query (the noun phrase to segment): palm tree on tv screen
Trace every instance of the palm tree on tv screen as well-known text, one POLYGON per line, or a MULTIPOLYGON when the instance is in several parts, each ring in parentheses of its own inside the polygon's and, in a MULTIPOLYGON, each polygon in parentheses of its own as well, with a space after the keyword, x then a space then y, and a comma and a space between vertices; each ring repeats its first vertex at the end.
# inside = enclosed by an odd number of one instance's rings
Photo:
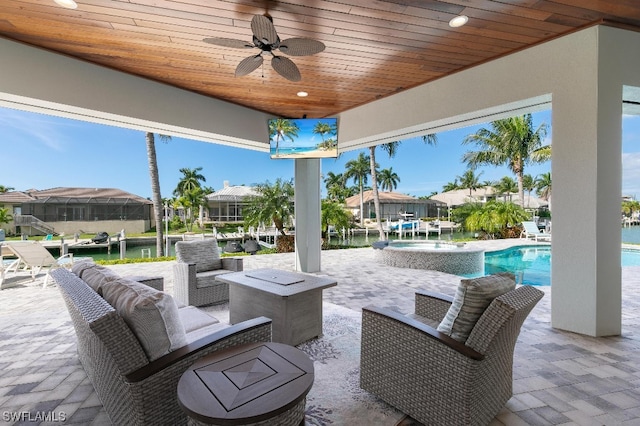
POLYGON ((311 132, 320 135, 322 139, 322 143, 318 147, 325 149, 330 149, 334 147, 335 142, 333 139, 325 140, 325 135, 335 136, 337 132, 337 128, 335 124, 331 124, 318 121, 311 132))
POLYGON ((288 119, 277 119, 269 121, 269 129, 270 139, 275 142, 275 156, 279 155, 279 146, 280 142, 286 139, 290 139, 292 143, 296 141, 293 139, 298 137, 299 128, 297 124, 293 121, 288 119))
MULTIPOLYGON (((164 256, 163 237, 164 239, 162 222, 163 218, 163 206, 160 188, 158 167, 157 162, 154 133, 150 132, 146 132, 145 136, 149 170, 151 183, 153 207, 156 232, 156 253, 158 257, 164 256)), ((172 137, 165 135, 157 135, 162 142, 168 142, 172 137)))
POLYGON ((534 130, 531 114, 493 121, 490 128, 481 128, 477 133, 469 135, 463 140, 463 144, 473 143, 480 149, 476 151, 467 151, 461 159, 473 168, 482 165, 507 166, 517 178, 518 192, 521 206, 524 206, 524 195, 523 178, 526 165, 545 162, 551 159, 551 145, 543 145, 548 129, 547 123, 543 123, 534 130))

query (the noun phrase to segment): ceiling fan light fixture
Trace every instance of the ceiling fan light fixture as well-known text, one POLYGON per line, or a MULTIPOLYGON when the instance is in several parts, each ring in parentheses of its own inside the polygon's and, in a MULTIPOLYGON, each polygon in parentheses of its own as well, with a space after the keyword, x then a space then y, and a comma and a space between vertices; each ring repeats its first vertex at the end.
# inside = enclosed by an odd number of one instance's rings
POLYGON ((453 28, 457 28, 462 26, 466 24, 468 22, 469 18, 465 15, 460 15, 453 18, 449 21, 449 26, 453 28))
POLYGON ((78 7, 77 3, 73 0, 54 0, 55 3, 65 8, 71 9, 75 9, 78 7))

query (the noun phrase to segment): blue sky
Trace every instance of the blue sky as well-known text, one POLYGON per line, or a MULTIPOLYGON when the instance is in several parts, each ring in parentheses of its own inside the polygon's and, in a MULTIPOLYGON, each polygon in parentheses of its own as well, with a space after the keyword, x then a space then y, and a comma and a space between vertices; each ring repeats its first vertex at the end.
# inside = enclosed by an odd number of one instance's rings
MULTIPOLYGON (((42 189, 57 187, 88 187, 117 188, 145 197, 151 196, 145 140, 143 132, 9 109, 0 108, 0 184, 17 190, 42 189)), ((174 137, 167 143, 156 141, 162 195, 169 198, 181 176, 179 169, 201 167, 208 186, 219 190, 226 179, 233 185, 248 185, 269 181, 273 182, 276 178, 291 179, 294 173, 293 160, 283 159, 271 160, 268 152, 259 152, 174 137)), ((467 167, 460 160, 464 152, 473 147, 460 145, 463 138, 486 124, 438 134, 438 144, 434 146, 424 144, 420 139, 403 141, 396 156, 390 160, 382 150, 377 149, 377 160, 382 168, 391 168, 401 179, 396 191, 416 196, 440 192, 443 185, 464 173, 467 167)), ((623 122, 623 195, 640 195, 640 118, 625 116, 623 122)), ((342 173, 346 162, 356 157, 360 151, 350 151, 335 159, 322 159, 322 172, 342 173)), ((477 170, 481 181, 497 180, 506 175, 512 176, 505 167, 484 167, 477 170)), ((529 167, 525 172, 534 176, 551 170, 551 163, 529 167)), ((550 110, 534 114, 534 124, 551 123, 550 110)))

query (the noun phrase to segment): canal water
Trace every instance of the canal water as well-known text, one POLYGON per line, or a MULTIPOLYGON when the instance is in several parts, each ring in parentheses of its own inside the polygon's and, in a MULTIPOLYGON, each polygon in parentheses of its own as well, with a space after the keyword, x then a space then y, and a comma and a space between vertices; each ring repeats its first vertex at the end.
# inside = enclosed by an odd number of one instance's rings
MULTIPOLYGON (((150 242, 150 239, 139 240, 133 239, 128 239, 125 254, 125 258, 156 257, 156 249, 155 244, 150 242)), ((121 258, 118 246, 114 245, 110 254, 105 247, 94 247, 88 245, 81 248, 70 250, 78 257, 91 257, 95 260, 113 260, 121 258)), ((345 239, 333 236, 330 240, 332 245, 344 245, 362 247, 369 246, 374 242, 378 240, 377 233, 373 233, 368 236, 361 234, 356 234, 345 239)), ((622 243, 640 244, 640 226, 633 226, 635 227, 622 228, 622 243)), ((429 235, 428 240, 446 240, 472 237, 473 233, 456 232, 452 233, 444 232, 440 235, 434 234, 429 235)), ((174 245, 177 240, 171 241, 170 252, 169 256, 174 256, 175 252, 174 245)), ((427 239, 423 234, 414 238, 417 240, 425 240, 427 239)), ((225 246, 226 241, 218 241, 221 248, 225 246)), ((404 238, 411 239, 411 235, 404 238)), ((395 235, 394 239, 398 239, 395 235)))

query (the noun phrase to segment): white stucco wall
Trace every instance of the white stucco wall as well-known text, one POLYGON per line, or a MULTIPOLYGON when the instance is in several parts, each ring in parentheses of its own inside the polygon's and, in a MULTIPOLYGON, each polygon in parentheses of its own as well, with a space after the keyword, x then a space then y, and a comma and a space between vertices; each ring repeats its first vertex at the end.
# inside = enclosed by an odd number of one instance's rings
POLYGON ((2 61, 0 68, 0 105, 11 108, 27 110, 140 130, 264 151, 268 151, 268 133, 267 120, 269 115, 230 103, 210 98, 160 83, 144 79, 5 39, 0 38, 0 57, 2 61))

